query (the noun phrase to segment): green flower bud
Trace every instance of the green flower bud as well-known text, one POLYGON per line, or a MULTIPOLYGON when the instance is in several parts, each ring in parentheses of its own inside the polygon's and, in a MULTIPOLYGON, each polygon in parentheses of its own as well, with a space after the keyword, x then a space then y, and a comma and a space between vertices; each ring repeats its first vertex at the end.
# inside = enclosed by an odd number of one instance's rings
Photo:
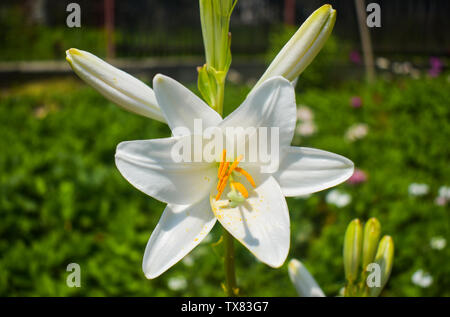
POLYGON ((343 251, 344 263, 345 275, 347 280, 351 285, 358 277, 358 273, 361 255, 363 234, 362 230, 362 226, 359 219, 354 219, 348 226, 345 234, 343 251))
POLYGON ((381 240, 379 244, 377 252, 375 258, 375 263, 379 265, 381 274, 380 279, 380 287, 371 287, 369 290, 369 296, 373 297, 377 297, 379 295, 386 284, 390 276, 392 270, 394 254, 394 246, 393 239, 389 236, 384 236, 381 240))
POLYGON ((206 58, 206 64, 218 71, 227 71, 231 60, 230 45, 231 39, 229 35, 229 23, 232 12, 238 0, 199 0, 202 31, 206 58))
POLYGON ((206 64, 198 69, 199 74, 198 79, 198 88, 205 101, 214 109, 222 114, 223 98, 223 90, 227 73, 231 64, 231 35, 229 32, 229 26, 231 14, 238 0, 199 0, 202 32, 204 43, 206 59, 206 64))
POLYGON ((362 270, 365 271, 368 265, 374 261, 375 256, 377 249, 381 233, 381 226, 379 222, 376 218, 370 218, 365 225, 364 230, 363 251, 362 270))
POLYGON ((336 20, 336 12, 331 5, 327 4, 314 11, 277 55, 258 82, 255 87, 261 84, 266 80, 274 76, 283 76, 291 82, 295 80, 312 61, 322 48, 332 31, 336 20))

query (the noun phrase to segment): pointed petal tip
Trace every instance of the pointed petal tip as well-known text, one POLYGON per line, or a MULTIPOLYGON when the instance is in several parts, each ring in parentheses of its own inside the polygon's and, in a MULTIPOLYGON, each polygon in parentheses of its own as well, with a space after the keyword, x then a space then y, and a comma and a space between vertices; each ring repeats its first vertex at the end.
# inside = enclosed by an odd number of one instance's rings
POLYGON ((84 52, 75 48, 71 48, 67 50, 66 51, 66 55, 77 55, 82 56, 82 52, 84 52))
POLYGON ((275 269, 277 269, 281 267, 285 262, 287 257, 287 252, 285 257, 284 257, 280 260, 269 263, 267 263, 269 266, 275 269))
POLYGON ((154 89, 156 89, 155 85, 156 86, 165 82, 171 80, 171 78, 167 76, 160 73, 159 73, 155 75, 153 79, 153 83, 154 89))
POLYGON ((301 262, 299 260, 295 259, 291 259, 288 263, 288 270, 293 272, 294 274, 295 270, 296 270, 301 266, 301 262))
POLYGON ((73 61, 72 56, 73 55, 77 54, 78 52, 78 50, 74 48, 71 48, 65 51, 66 55, 66 61, 72 66, 73 61))
POLYGON ((317 10, 317 11, 322 12, 322 11, 324 12, 328 11, 328 13, 332 14, 336 12, 336 11, 332 6, 331 4, 326 4, 324 5, 318 9, 317 10))
POLYGON ((145 277, 150 280, 154 279, 160 276, 164 271, 159 271, 154 272, 150 269, 147 269, 145 266, 145 261, 142 268, 145 276, 145 277))

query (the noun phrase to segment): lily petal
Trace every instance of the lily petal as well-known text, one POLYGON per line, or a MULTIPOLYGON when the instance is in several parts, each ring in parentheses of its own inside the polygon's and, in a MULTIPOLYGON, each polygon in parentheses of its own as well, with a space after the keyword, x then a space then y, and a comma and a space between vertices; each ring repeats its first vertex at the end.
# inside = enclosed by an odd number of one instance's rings
MULTIPOLYGON (((226 189, 220 200, 215 200, 216 190, 212 191, 210 196, 212 209, 215 215, 224 228, 229 232, 248 249, 261 261, 275 268, 280 267, 284 262, 288 254, 290 242, 290 222, 287 204, 279 186, 274 178, 266 175, 263 179, 262 174, 257 175, 253 174, 257 185, 255 189, 249 191, 249 197, 240 206, 233 208, 230 207, 225 194, 230 189, 226 189)), ((251 188, 248 183, 246 188, 251 188)))
MULTIPOLYGON (((296 111, 295 92, 293 86, 287 80, 280 76, 276 76, 271 78, 252 91, 241 105, 227 117, 226 117, 219 126, 223 129, 230 127, 254 128, 267 127, 270 133, 270 128, 279 128, 279 145, 280 151, 285 148, 290 146, 294 133, 296 121, 296 111)), ((249 139, 248 135, 243 135, 243 137, 249 139)))
MULTIPOLYGON (((194 119, 201 119, 203 128, 217 126, 222 120, 221 116, 196 95, 177 81, 166 76, 159 74, 154 77, 153 84, 157 100, 166 119, 170 128, 175 132, 174 129, 180 127, 189 128, 190 134, 194 134, 194 119)), ((173 133, 176 135, 182 135, 179 133, 173 133)), ((201 133, 204 131, 198 131, 201 133)))
POLYGON ((66 51, 66 59, 76 74, 105 97, 128 111, 163 122, 166 122, 159 107, 153 90, 141 81, 123 71, 118 69, 107 63, 91 53, 73 48, 66 51))
POLYGON ((278 182, 285 196, 289 197, 309 194, 335 186, 345 181, 353 174, 354 166, 353 162, 342 156, 329 152, 312 148, 298 147, 290 147, 286 155, 281 163, 278 171, 273 175, 278 182))
POLYGON ((143 270, 147 278, 151 279, 159 276, 185 256, 203 240, 214 226, 216 219, 211 211, 209 200, 209 196, 192 205, 167 205, 159 222, 152 234, 147 244, 144 255, 143 264, 143 270))
POLYGON ((117 167, 125 179, 127 179, 132 185, 146 194, 159 200, 167 203, 178 204, 189 204, 197 201, 207 195, 216 182, 217 174, 217 169, 213 163, 193 162, 174 162, 172 150, 182 138, 180 137, 173 137, 161 139, 132 141, 123 142, 118 145, 116 151, 115 159, 117 167))
POLYGON ((296 259, 292 259, 289 263, 288 270, 291 281, 294 285, 300 297, 326 297, 322 290, 313 277, 302 263, 296 259))

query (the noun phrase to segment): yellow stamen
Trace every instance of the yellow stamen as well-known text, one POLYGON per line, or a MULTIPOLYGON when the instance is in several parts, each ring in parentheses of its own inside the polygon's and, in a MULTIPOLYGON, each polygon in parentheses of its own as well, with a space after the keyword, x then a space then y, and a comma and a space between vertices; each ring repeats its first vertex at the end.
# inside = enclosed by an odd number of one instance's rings
MULTIPOLYGON (((252 185, 255 188, 255 183, 249 173, 242 169, 237 167, 244 155, 240 155, 232 164, 229 168, 229 162, 225 162, 226 156, 226 150, 223 150, 222 159, 219 167, 218 176, 218 183, 216 188, 218 192, 215 198, 216 201, 219 200, 233 171, 235 170, 243 174, 252 185)), ((233 189, 237 189, 246 199, 248 197, 248 193, 244 186, 240 183, 236 182, 232 182, 230 185, 233 189)))
POLYGON ((231 184, 230 185, 241 193, 243 197, 248 198, 248 193, 245 187, 241 183, 237 182, 231 182, 231 184))
POLYGON ((243 155, 240 155, 233 163, 230 168, 227 174, 229 176, 237 166, 242 159, 243 157, 243 155))
POLYGON ((218 190, 220 186, 224 177, 225 175, 226 177, 226 173, 229 165, 229 162, 225 162, 225 163, 220 174, 218 178, 219 178, 218 185, 217 184, 217 188, 218 190))
POLYGON ((238 167, 236 167, 235 170, 243 175, 255 189, 256 185, 251 175, 246 171, 242 168, 238 167))
POLYGON ((218 177, 220 180, 220 176, 222 172, 223 167, 224 167, 226 156, 226 151, 224 148, 222 155, 222 159, 220 163, 220 165, 218 171, 218 177))

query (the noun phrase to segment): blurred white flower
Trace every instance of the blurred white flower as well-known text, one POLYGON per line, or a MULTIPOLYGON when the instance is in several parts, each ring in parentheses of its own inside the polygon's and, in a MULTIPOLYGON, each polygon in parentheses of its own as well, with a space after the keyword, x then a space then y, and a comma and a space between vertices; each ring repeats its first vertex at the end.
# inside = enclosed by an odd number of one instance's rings
POLYGON ((410 74, 410 72, 414 69, 411 63, 409 62, 394 62, 393 65, 393 72, 396 74, 405 75, 410 74))
POLYGON ((172 290, 173 291, 178 291, 186 289, 187 285, 187 280, 183 277, 173 277, 168 279, 168 288, 172 290))
POLYGON ((297 126, 296 131, 299 135, 304 136, 310 136, 314 134, 317 130, 317 129, 316 125, 312 122, 305 122, 301 123, 297 126))
POLYGON ((413 274, 411 279, 413 284, 417 285, 423 288, 427 288, 428 287, 432 284, 433 280, 433 278, 429 273, 424 271, 421 269, 419 269, 413 274))
POLYGON ((313 277, 302 263, 296 259, 292 259, 288 265, 288 271, 291 281, 295 287, 299 296, 302 297, 326 297, 322 290, 313 277))
POLYGON ((437 250, 441 250, 445 248, 447 242, 445 238, 441 236, 435 236, 437 237, 433 237, 430 241, 430 244, 431 248, 437 250))
POLYGON ((390 61, 386 58, 382 57, 378 57, 375 62, 377 67, 384 70, 388 69, 390 65, 390 61))
POLYGON ((450 187, 446 186, 441 186, 439 189, 439 197, 442 197, 446 199, 446 200, 450 200, 450 187))
POLYGON ((346 206, 350 203, 352 199, 350 194, 348 194, 336 189, 334 189, 329 192, 326 196, 326 202, 330 204, 336 205, 336 206, 341 208, 346 206))
POLYGON ((312 110, 308 107, 304 105, 298 105, 297 114, 298 124, 296 128, 296 132, 301 136, 307 137, 312 135, 317 131, 317 127, 314 122, 314 115, 312 110))
POLYGON ((429 186, 427 184, 419 183, 411 183, 408 188, 408 191, 411 196, 422 196, 427 194, 429 190, 429 186))
POLYGON ((364 138, 368 133, 369 128, 367 124, 362 123, 358 123, 353 125, 349 127, 345 135, 345 138, 350 141, 353 141, 364 138))
POLYGON ((303 121, 310 121, 314 120, 314 115, 312 111, 308 106, 302 105, 298 105, 297 114, 297 119, 303 121))

